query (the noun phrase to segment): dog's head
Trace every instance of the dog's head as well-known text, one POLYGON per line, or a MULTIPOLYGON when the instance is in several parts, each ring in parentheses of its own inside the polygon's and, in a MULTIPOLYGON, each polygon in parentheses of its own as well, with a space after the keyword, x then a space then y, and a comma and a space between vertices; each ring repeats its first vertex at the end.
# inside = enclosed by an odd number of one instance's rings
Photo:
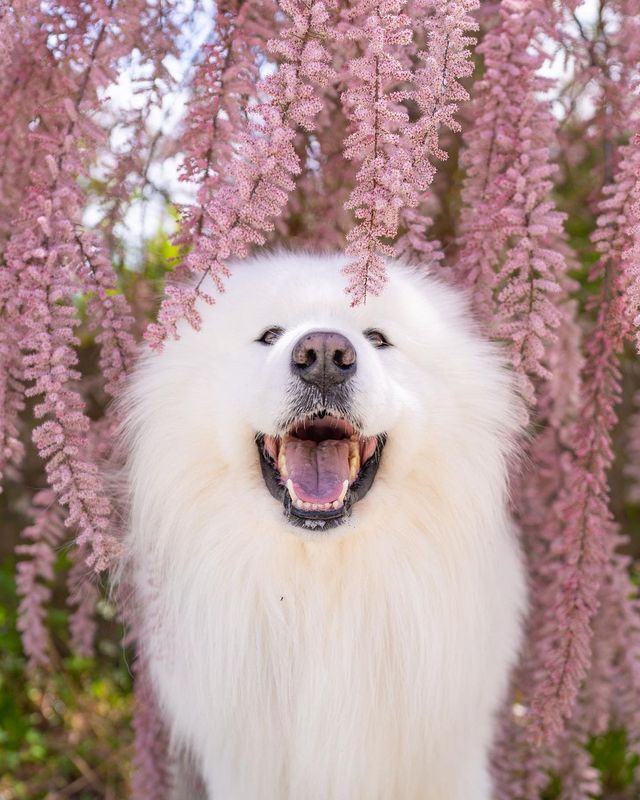
MULTIPOLYGON (((500 431, 505 447, 515 426, 510 382, 493 349, 475 334, 461 296, 434 279, 397 264, 389 264, 389 280, 380 296, 369 296, 365 304, 352 308, 344 291, 344 257, 277 254, 238 264, 216 306, 204 308, 201 332, 182 327, 180 340, 169 343, 162 355, 149 355, 136 384, 138 424, 144 425, 143 416, 163 420, 167 458, 175 463, 180 480, 203 480, 203 471, 213 487, 224 487, 225 496, 241 505, 252 500, 247 488, 258 483, 283 522, 311 532, 327 532, 351 517, 356 525, 362 508, 372 504, 379 483, 388 489, 387 499, 406 496, 405 483, 417 474, 434 480, 474 450, 479 464, 500 431), (153 406, 154 384, 159 393, 153 406)), ((155 453, 163 451, 158 432, 155 453)))
MULTIPOLYGON (((380 408, 377 413, 367 401, 374 389, 376 372, 380 365, 372 351, 390 348, 392 344, 382 330, 372 328, 358 331, 345 320, 320 320, 312 326, 303 317, 289 316, 290 331, 278 324, 269 326, 256 340, 264 346, 277 349, 271 361, 273 373, 265 375, 264 392, 270 393, 270 383, 276 374, 280 408, 256 438, 262 474, 272 496, 284 505, 285 513, 291 522, 309 528, 327 529, 340 523, 349 513, 353 504, 365 496, 375 480, 392 415, 380 408)), ((393 397, 394 387, 381 370, 377 385, 393 397)))

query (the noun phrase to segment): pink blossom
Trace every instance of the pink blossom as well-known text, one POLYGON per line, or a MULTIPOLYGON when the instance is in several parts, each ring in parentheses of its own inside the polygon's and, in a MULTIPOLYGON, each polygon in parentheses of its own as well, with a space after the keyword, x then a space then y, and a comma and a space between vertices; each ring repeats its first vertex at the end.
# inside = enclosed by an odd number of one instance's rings
POLYGON ((136 343, 132 333, 134 322, 129 306, 123 294, 118 291, 112 267, 104 251, 95 237, 86 233, 76 236, 76 242, 85 272, 84 278, 90 291, 88 306, 88 314, 92 326, 96 331, 96 341, 100 346, 100 370, 105 382, 105 389, 112 397, 116 397, 128 372, 132 366, 136 352, 136 343))
MULTIPOLYGON (((97 569, 105 569, 114 551, 115 542, 109 531, 110 505, 96 466, 86 448, 89 423, 81 396, 69 383, 78 379, 75 328, 78 323, 73 307, 64 302, 69 296, 69 288, 63 283, 51 283, 51 276, 37 271, 33 262, 26 269, 22 266, 20 286, 21 307, 25 314, 22 327, 23 375, 28 387, 25 395, 38 398, 33 411, 37 419, 44 420, 33 430, 33 441, 46 464, 47 478, 60 503, 68 509, 65 524, 78 528, 78 543, 90 546, 90 562, 97 569)), ((15 265, 10 250, 8 263, 15 265)))
POLYGON ((76 654, 85 657, 89 657, 93 654, 93 650, 97 627, 97 623, 95 618, 96 604, 99 595, 95 580, 95 575, 93 571, 86 563, 90 560, 86 547, 77 547, 72 550, 73 564, 68 575, 68 596, 67 601, 72 610, 69 623, 72 646, 76 654))
POLYGON ((549 107, 537 97, 547 83, 536 74, 545 57, 535 52, 537 38, 543 30, 543 15, 536 5, 522 0, 506 0, 501 6, 500 22, 486 37, 479 49, 484 56, 485 74, 478 88, 475 103, 475 122, 464 137, 468 145, 461 159, 467 171, 462 191, 464 204, 460 220, 460 251, 456 265, 464 282, 473 286, 477 310, 486 319, 490 319, 491 333, 510 345, 513 365, 520 376, 523 395, 531 404, 535 398, 534 382, 550 376, 543 362, 545 349, 560 321, 555 302, 566 268, 562 252, 557 245, 563 234, 563 216, 557 212, 551 196, 552 179, 556 169, 550 159, 555 126, 549 107))
POLYGON ((532 734, 555 738, 560 733, 563 719, 571 714, 579 690, 591 662, 592 621, 599 607, 599 593, 616 528, 609 506, 608 470, 613 460, 612 431, 617 419, 616 408, 620 399, 620 369, 617 357, 627 336, 631 334, 631 320, 625 303, 629 277, 625 265, 625 255, 628 249, 629 229, 626 222, 634 201, 634 184, 629 175, 631 161, 623 156, 614 182, 605 188, 593 240, 601 258, 592 272, 592 280, 602 279, 601 294, 591 303, 597 311, 594 331, 587 337, 580 407, 571 436, 575 457, 567 483, 553 507, 560 523, 560 537, 553 542, 553 554, 557 560, 554 598, 546 640, 545 677, 536 689, 532 703, 538 719, 532 734))
POLYGON ((624 172, 629 194, 628 205, 627 233, 628 239, 621 257, 623 261, 623 269, 629 276, 628 286, 626 290, 626 301, 628 305, 628 313, 633 319, 636 329, 636 345, 640 351, 640 133, 636 133, 628 147, 624 148, 622 153, 623 163, 621 168, 624 172))
MULTIPOLYGON (((21 463, 24 453, 24 446, 21 436, 20 415, 24 408, 24 390, 21 357, 21 352, 13 332, 3 325, 0 329, 0 493, 2 490, 3 474, 17 468, 21 463)), ((0 270, 0 313, 9 318, 14 316, 16 283, 14 276, 6 270, 0 270)))
MULTIPOLYGON (((74 175, 87 171, 95 150, 104 141, 104 132, 83 109, 94 101, 99 87, 108 79, 108 69, 101 59, 111 60, 122 52, 123 43, 117 33, 119 21, 107 3, 104 15, 94 30, 89 51, 83 50, 82 30, 89 23, 84 18, 74 34, 65 39, 70 52, 84 68, 77 87, 70 87, 60 67, 60 95, 57 101, 45 100, 42 112, 47 125, 31 134, 35 164, 5 254, 8 286, 4 308, 10 322, 7 330, 12 338, 13 352, 8 344, 2 349, 13 361, 12 372, 3 392, 9 397, 17 377, 26 385, 25 396, 38 398, 33 413, 42 422, 33 430, 33 440, 46 465, 46 475, 61 504, 68 509, 65 524, 78 530, 78 543, 86 545, 89 562, 97 569, 104 569, 115 551, 115 540, 109 532, 110 504, 97 467, 85 445, 91 423, 84 410, 84 400, 73 384, 78 378, 75 328, 79 324, 72 301, 79 290, 97 298, 88 305, 95 311, 106 389, 114 393, 133 354, 133 340, 128 330, 133 322, 123 297, 112 291, 116 285, 110 262, 97 236, 81 232, 79 219, 86 198, 74 175), (15 364, 17 352, 21 353, 20 367, 15 364)), ((54 18, 51 24, 65 26, 64 21, 54 18)))
POLYGON ((282 212, 295 185, 293 177, 300 172, 300 160, 294 146, 297 125, 311 131, 322 105, 314 86, 332 80, 333 73, 323 41, 327 37, 330 18, 329 6, 320 0, 283 0, 280 7, 290 21, 277 38, 269 41, 269 49, 282 59, 275 74, 262 79, 256 91, 266 99, 254 105, 251 110, 256 119, 248 118, 239 134, 238 156, 229 163, 230 181, 219 186, 205 208, 206 237, 200 236, 184 263, 191 272, 200 276, 195 288, 175 287, 160 311, 158 323, 150 326, 146 335, 153 347, 160 347, 168 334, 176 335, 177 320, 186 316, 197 326, 199 318, 195 303, 200 298, 213 303, 213 297, 203 279, 209 276, 220 292, 228 272, 225 262, 229 257, 244 258, 252 246, 265 243, 265 234, 273 230, 275 220, 282 212))
POLYGON ((355 259, 344 271, 351 278, 348 290, 354 304, 365 302, 368 293, 379 294, 385 281, 384 257, 393 255, 395 249, 388 243, 397 233, 400 209, 406 206, 416 206, 417 199, 410 180, 411 166, 409 152, 400 140, 399 131, 408 124, 408 113, 390 93, 389 87, 412 79, 412 73, 404 68, 398 57, 398 51, 413 40, 408 17, 403 11, 406 3, 402 0, 374 3, 364 0, 348 10, 347 18, 353 21, 346 35, 366 46, 365 55, 353 59, 349 64, 350 86, 341 97, 346 113, 352 121, 354 129, 345 141, 344 154, 347 159, 358 159, 361 163, 356 179, 356 185, 346 205, 347 209, 353 210, 356 223, 347 236, 348 245, 346 252, 355 259))
POLYGON ((342 36, 366 45, 365 53, 349 61, 348 87, 342 96, 342 103, 354 129, 345 142, 344 158, 358 160, 360 164, 355 186, 345 207, 354 211, 355 224, 348 235, 346 252, 355 259, 344 269, 350 280, 348 288, 353 304, 366 302, 367 293, 378 294, 386 281, 384 259, 397 253, 393 245, 403 215, 409 230, 399 250, 433 254, 437 247, 415 247, 416 239, 411 232, 419 225, 428 226, 428 217, 414 210, 432 181, 436 170, 431 160, 447 158, 437 141, 442 126, 457 130, 458 124, 453 117, 459 102, 468 97, 458 80, 471 74, 468 47, 476 41, 464 34, 464 30, 475 30, 477 26, 468 13, 477 5, 473 0, 451 3, 425 1, 418 4, 420 13, 425 14, 424 32, 429 48, 416 53, 423 66, 414 72, 403 64, 403 53, 414 39, 404 0, 381 2, 362 0, 343 14, 347 24, 342 36), (413 100, 421 112, 418 120, 412 124, 402 100, 413 100), (408 84, 411 89, 399 89, 408 84))
POLYGON ((55 495, 49 490, 43 490, 35 495, 33 501, 33 523, 22 531, 22 539, 27 542, 17 546, 16 551, 19 556, 16 579, 16 586, 20 602, 18 610, 18 628, 21 634, 24 650, 31 666, 45 666, 49 664, 49 637, 46 621, 47 606, 51 598, 51 584, 54 578, 54 564, 56 556, 56 550, 64 534, 61 509, 55 502, 55 495))
POLYGON ((226 179, 225 174, 234 158, 234 141, 243 130, 247 119, 246 102, 256 97, 256 88, 258 81, 257 48, 266 46, 262 33, 265 27, 256 23, 256 17, 266 23, 266 17, 275 12, 269 3, 231 1, 218 3, 216 14, 215 39, 205 44, 192 81, 191 98, 183 136, 186 151, 181 166, 181 179, 198 183, 197 205, 183 208, 184 221, 178 241, 185 242, 207 234, 205 207, 226 179))
POLYGON ((449 154, 440 147, 439 136, 441 129, 446 128, 457 133, 462 129, 455 116, 459 105, 467 101, 469 96, 461 81, 473 73, 473 65, 470 59, 470 49, 477 41, 467 33, 478 30, 478 23, 471 15, 478 7, 476 0, 416 0, 418 31, 424 35, 426 47, 418 52, 417 56, 422 65, 415 73, 416 90, 411 96, 416 102, 422 114, 409 128, 408 136, 411 143, 414 183, 419 191, 426 192, 433 179, 436 169, 432 159, 446 160, 449 154))
POLYGON ((167 800, 170 787, 169 763, 167 755, 168 747, 168 738, 161 719, 148 672, 148 667, 143 656, 139 655, 135 663, 135 693, 136 711, 134 719, 135 746, 134 771, 131 788, 133 800, 167 800))

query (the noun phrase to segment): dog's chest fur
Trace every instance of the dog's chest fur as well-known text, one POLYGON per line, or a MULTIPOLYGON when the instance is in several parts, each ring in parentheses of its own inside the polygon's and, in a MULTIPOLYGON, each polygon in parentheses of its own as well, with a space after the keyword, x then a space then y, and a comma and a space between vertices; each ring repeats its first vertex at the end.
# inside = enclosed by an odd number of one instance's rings
POLYGON ((500 558, 487 558, 485 546, 469 550, 469 538, 452 532, 430 534, 405 519, 401 530, 359 530, 339 540, 304 542, 294 536, 253 531, 206 531, 189 537, 189 548, 176 547, 159 600, 147 603, 155 634, 151 638, 155 678, 174 723, 175 735, 192 749, 215 800, 286 800, 290 798, 350 800, 384 798, 443 800, 485 796, 486 772, 482 753, 490 736, 484 693, 492 702, 504 677, 505 637, 513 636, 513 623, 503 618, 497 589, 500 566, 517 575, 514 553, 499 532, 489 549, 499 546, 500 558), (467 785, 456 788, 455 765, 460 758, 479 759, 473 791, 467 785), (467 741, 480 751, 464 753, 454 743, 467 741))

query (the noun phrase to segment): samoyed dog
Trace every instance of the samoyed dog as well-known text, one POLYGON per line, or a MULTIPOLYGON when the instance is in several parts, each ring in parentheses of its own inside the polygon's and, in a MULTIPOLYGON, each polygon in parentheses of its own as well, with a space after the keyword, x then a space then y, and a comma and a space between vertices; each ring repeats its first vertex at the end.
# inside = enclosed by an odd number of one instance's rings
POLYGON ((509 672, 518 652, 525 599, 523 568, 507 508, 507 471, 521 417, 510 377, 494 347, 479 337, 459 293, 424 273, 392 262, 383 292, 352 308, 344 291, 345 256, 265 255, 235 266, 226 290, 213 307, 203 306, 200 332, 185 325, 161 353, 146 353, 135 372, 124 403, 128 519, 123 570, 135 589, 143 626, 141 637, 152 681, 175 748, 188 755, 212 800, 488 800, 492 794, 488 762, 498 708, 505 698, 509 672))

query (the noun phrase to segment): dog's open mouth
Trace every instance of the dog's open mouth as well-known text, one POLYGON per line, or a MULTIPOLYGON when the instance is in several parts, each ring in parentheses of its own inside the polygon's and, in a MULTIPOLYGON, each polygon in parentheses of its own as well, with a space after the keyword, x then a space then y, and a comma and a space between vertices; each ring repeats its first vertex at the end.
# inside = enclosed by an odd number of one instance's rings
POLYGON ((292 521, 310 528, 325 528, 341 522, 350 512, 352 505, 366 495, 374 481, 385 440, 385 436, 362 437, 350 422, 339 417, 325 414, 317 414, 298 421, 281 437, 258 435, 257 440, 263 477, 272 495, 283 502, 286 513, 292 521))

